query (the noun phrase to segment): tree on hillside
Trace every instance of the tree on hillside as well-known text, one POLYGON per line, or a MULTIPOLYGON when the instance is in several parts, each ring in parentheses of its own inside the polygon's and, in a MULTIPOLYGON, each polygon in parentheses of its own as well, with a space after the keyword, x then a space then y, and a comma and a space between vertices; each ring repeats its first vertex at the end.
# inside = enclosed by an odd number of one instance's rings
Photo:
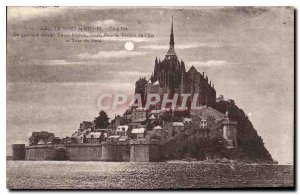
POLYGON ((147 81, 145 77, 140 78, 137 82, 136 80, 135 87, 135 94, 141 94, 141 97, 144 97, 145 86, 147 83, 147 81))
POLYGON ((106 129, 109 125, 109 119, 107 113, 105 111, 101 110, 98 117, 97 116, 95 121, 96 125, 96 129, 106 129))

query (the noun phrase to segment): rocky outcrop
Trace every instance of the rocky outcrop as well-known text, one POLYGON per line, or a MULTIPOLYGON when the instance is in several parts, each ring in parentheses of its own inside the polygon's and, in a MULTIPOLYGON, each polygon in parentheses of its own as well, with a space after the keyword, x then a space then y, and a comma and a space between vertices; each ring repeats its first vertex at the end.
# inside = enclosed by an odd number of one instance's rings
POLYGON ((265 147, 262 138, 258 135, 257 131, 253 126, 251 122, 248 118, 244 111, 237 106, 233 101, 230 102, 222 100, 216 103, 216 109, 225 114, 227 110, 229 119, 238 123, 237 128, 237 144, 238 146, 236 152, 235 150, 234 159, 241 160, 249 162, 256 162, 273 163, 272 157, 268 151, 265 147))

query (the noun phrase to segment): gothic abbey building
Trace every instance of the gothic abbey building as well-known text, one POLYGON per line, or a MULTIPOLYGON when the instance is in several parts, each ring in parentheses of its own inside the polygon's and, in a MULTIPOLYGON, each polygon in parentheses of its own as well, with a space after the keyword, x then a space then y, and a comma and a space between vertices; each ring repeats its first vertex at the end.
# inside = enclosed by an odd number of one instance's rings
POLYGON ((194 94, 198 94, 198 97, 196 106, 205 106, 214 108, 216 101, 216 92, 213 85, 208 81, 208 77, 204 75, 204 71, 202 74, 197 71, 193 65, 187 72, 185 68, 185 64, 182 59, 180 62, 175 51, 175 46, 173 28, 173 20, 172 18, 171 32, 170 36, 169 49, 165 57, 162 61, 156 57, 154 71, 151 77, 148 82, 145 78, 140 78, 136 83, 136 93, 141 93, 142 95, 146 95, 150 93, 159 93, 160 95, 168 93, 172 95, 176 93, 180 96, 182 94, 191 94, 191 97, 194 97, 194 94))

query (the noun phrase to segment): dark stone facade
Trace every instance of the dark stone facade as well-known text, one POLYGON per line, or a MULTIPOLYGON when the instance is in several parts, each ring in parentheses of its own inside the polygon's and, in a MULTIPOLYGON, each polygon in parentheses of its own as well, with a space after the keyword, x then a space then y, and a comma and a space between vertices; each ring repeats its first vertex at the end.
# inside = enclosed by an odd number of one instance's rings
MULTIPOLYGON (((185 68, 185 64, 183 60, 179 61, 179 60, 175 52, 175 46, 173 30, 173 20, 172 23, 170 38, 170 44, 169 49, 165 57, 162 61, 156 58, 155 61, 154 71, 148 83, 148 85, 154 84, 158 81, 160 89, 168 88, 167 93, 171 94, 178 93, 179 95, 185 93, 191 94, 192 98, 196 94, 198 94, 198 97, 196 106, 205 105, 215 108, 216 98, 216 92, 214 87, 208 79, 208 77, 204 75, 204 71, 202 74, 197 71, 193 65, 187 72, 185 68)), ((140 91, 139 89, 135 92, 140 91)), ((147 86, 145 83, 145 87, 147 86)))

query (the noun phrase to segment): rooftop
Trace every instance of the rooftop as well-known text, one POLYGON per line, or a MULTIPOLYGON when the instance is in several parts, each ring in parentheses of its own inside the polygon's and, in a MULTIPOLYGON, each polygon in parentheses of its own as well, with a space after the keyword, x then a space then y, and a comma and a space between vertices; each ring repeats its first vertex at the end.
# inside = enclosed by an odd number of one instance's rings
POLYGON ((116 131, 123 132, 127 132, 128 128, 128 126, 126 125, 122 125, 118 126, 116 131))
POLYGON ((184 126, 184 123, 182 122, 174 122, 173 121, 172 126, 184 126))
POLYGON ((158 130, 162 129, 162 127, 158 125, 159 126, 157 126, 152 129, 158 130))
POLYGON ((132 129, 132 133, 134 134, 138 134, 143 133, 145 132, 145 128, 134 128, 136 129, 132 129))

